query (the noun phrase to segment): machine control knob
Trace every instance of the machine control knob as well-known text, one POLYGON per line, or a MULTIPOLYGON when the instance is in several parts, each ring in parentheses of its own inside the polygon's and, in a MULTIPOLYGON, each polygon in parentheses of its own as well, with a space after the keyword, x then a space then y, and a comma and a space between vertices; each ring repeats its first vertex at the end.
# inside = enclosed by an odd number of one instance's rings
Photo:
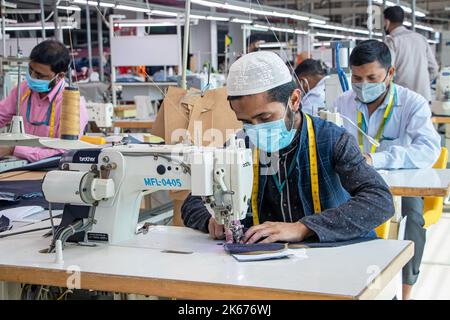
POLYGON ((158 165, 157 168, 157 172, 158 174, 163 175, 166 171, 166 167, 163 165, 158 165))

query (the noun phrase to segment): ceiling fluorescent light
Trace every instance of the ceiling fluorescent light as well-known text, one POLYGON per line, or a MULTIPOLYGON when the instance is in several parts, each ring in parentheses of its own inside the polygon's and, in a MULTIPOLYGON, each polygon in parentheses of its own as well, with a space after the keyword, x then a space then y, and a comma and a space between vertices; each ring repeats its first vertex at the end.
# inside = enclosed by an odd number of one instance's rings
POLYGON ((271 27, 270 26, 270 30, 275 31, 290 33, 294 33, 294 29, 287 28, 271 27))
POLYGON ((99 5, 100 7, 104 7, 111 8, 115 7, 115 4, 113 3, 100 2, 99 5))
MULTIPOLYGON (((41 25, 37 25, 35 26, 7 26, 5 27, 5 31, 27 31, 38 30, 42 30, 42 26, 41 25)), ((54 30, 56 26, 52 25, 44 26, 45 30, 54 30)), ((73 26, 62 26, 59 28, 64 29, 73 29, 73 26)))
POLYGON ((309 22, 319 24, 326 24, 326 21, 313 18, 311 18, 310 17, 309 22))
POLYGON ((191 3, 197 4, 210 7, 214 7, 219 8, 223 7, 223 4, 213 2, 209 1, 199 0, 191 0, 191 3))
POLYGON ((81 8, 80 8, 76 6, 57 6, 57 9, 61 10, 72 11, 81 11, 81 8))
MULTIPOLYGON (((416 9, 415 14, 415 16, 421 17, 425 17, 426 15, 425 13, 421 11, 416 9)), ((408 13, 412 13, 412 9, 410 7, 403 5, 401 5, 402 9, 406 12, 408 13)), ((386 1, 386 7, 397 6, 397 3, 395 3, 391 1, 386 1)), ((375 3, 379 4, 383 4, 383 0, 374 0, 375 3)))
POLYGON ((230 21, 234 23, 250 24, 254 21, 251 20, 247 20, 243 19, 234 18, 230 21))
MULTIPOLYGON (((309 17, 296 14, 292 14, 288 12, 271 11, 256 9, 249 7, 230 4, 226 2, 222 3, 215 2, 211 1, 199 0, 191 0, 192 3, 201 5, 209 7, 219 8, 234 11, 243 12, 243 13, 259 15, 264 16, 269 16, 294 19, 294 20, 307 21, 311 20, 309 17)), ((313 19, 316 23, 325 23, 323 20, 313 19)), ((247 3, 243 3, 244 6, 247 3)))
POLYGON ((330 46, 332 44, 329 42, 320 42, 316 43, 313 43, 313 46, 316 47, 326 46, 330 46))
POLYGON ((431 32, 434 32, 434 29, 431 27, 426 26, 418 24, 415 25, 416 28, 431 32))
POLYGON ((323 37, 336 38, 344 39, 348 38, 348 36, 336 34, 324 33, 316 33, 315 36, 323 37))
POLYGON ((208 16, 207 15, 207 20, 218 21, 229 21, 229 19, 224 17, 208 16))
POLYGON ((309 21, 310 19, 309 17, 297 15, 293 14, 295 15, 289 15, 289 19, 290 18, 294 20, 305 21, 309 21))
POLYGON ((272 42, 270 43, 264 43, 259 45, 260 48, 286 48, 287 46, 287 44, 285 43, 272 42))
POLYGON ((125 5, 117 5, 115 8, 117 9, 130 11, 139 12, 152 12, 149 9, 141 8, 125 5))
MULTIPOLYGON (((426 25, 417 24, 416 23, 415 28, 431 32, 434 32, 434 29, 432 27, 424 26, 426 25)), ((408 27, 412 27, 412 23, 408 21, 404 21, 403 24, 403 25, 408 27)))
POLYGON ((310 23, 309 26, 325 29, 336 30, 344 31, 348 31, 350 29, 343 27, 331 25, 326 25, 328 24, 323 25, 312 23, 310 23))
POLYGON ((256 24, 255 23, 254 27, 259 29, 268 30, 269 30, 269 27, 267 26, 256 24))
POLYGON ((176 26, 176 23, 164 22, 158 22, 140 23, 119 23, 121 22, 113 24, 116 26, 123 27, 148 27, 146 26, 153 27, 159 27, 172 26, 176 26))
POLYGON ((168 16, 177 17, 178 15, 178 13, 174 12, 165 11, 157 10, 152 10, 151 9, 150 14, 153 15, 168 16))
POLYGON ((201 19, 206 20, 207 18, 206 16, 198 15, 191 14, 190 17, 196 19, 201 19))

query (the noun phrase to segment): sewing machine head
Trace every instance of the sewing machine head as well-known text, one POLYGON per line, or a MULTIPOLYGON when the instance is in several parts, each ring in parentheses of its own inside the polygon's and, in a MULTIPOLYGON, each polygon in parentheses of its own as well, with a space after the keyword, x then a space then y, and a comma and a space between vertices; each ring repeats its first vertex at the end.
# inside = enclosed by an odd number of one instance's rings
POLYGON ((253 176, 251 150, 246 148, 243 141, 233 138, 227 148, 216 148, 175 145, 123 145, 97 149, 87 149, 69 153, 61 161, 60 170, 48 172, 43 182, 43 192, 47 201, 51 203, 66 203, 66 207, 61 225, 56 233, 54 241, 61 239, 63 243, 73 235, 82 232, 86 241, 103 241, 115 244, 135 237, 140 206, 143 195, 159 190, 191 190, 192 195, 202 197, 204 202, 219 223, 223 224, 232 231, 234 241, 238 241, 242 235, 242 229, 238 221, 245 218, 251 196, 253 176), (74 212, 78 210, 85 212, 81 217, 74 212))

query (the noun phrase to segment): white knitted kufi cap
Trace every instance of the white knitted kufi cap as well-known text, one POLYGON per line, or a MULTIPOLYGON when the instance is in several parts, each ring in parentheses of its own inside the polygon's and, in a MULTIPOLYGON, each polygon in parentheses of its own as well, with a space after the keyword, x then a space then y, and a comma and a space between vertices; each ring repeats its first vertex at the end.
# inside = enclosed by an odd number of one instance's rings
POLYGON ((293 80, 291 73, 281 58, 275 53, 268 51, 257 51, 243 56, 231 65, 227 80, 227 92, 228 96, 243 96, 261 93, 287 83, 293 80))

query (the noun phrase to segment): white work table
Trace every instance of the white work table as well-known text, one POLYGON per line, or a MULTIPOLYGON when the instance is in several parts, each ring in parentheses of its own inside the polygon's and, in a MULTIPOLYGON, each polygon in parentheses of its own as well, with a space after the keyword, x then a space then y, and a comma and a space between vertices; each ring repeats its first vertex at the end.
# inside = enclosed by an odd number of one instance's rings
POLYGON ((390 170, 382 170, 378 171, 388 186, 392 194, 395 208, 395 214, 391 221, 393 226, 392 230, 395 231, 389 235, 389 238, 402 239, 404 238, 404 229, 399 224, 406 225, 406 220, 402 218, 401 197, 448 197, 450 193, 450 169, 412 169, 390 170))
POLYGON ((396 196, 427 197, 427 196, 446 197, 450 194, 450 169, 402 169, 404 170, 378 171, 388 185, 393 195, 396 196))
POLYGON ((51 239, 42 237, 42 231, 0 239, 0 281, 52 285, 66 287, 67 280, 72 275, 66 271, 76 267, 80 272, 80 288, 87 289, 193 299, 372 299, 377 297, 413 255, 413 244, 408 241, 378 240, 337 248, 306 249, 307 259, 294 258, 254 262, 239 262, 225 252, 219 242, 209 239, 207 235, 187 228, 177 227, 155 226, 145 235, 139 235, 133 240, 118 246, 101 244, 95 247, 83 247, 70 244, 64 249, 64 264, 59 265, 54 262, 55 254, 42 254, 37 251, 48 247, 51 239))

